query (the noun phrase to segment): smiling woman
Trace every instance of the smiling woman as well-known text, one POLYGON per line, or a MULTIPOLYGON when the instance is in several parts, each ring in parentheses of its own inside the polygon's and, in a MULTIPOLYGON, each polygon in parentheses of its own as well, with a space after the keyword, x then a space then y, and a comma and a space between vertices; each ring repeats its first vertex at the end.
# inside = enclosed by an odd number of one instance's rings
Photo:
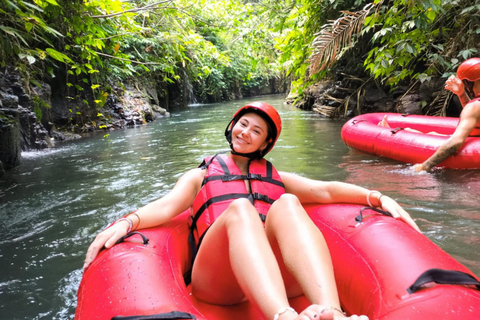
MULTIPOLYGON (((264 136, 263 144, 259 146, 254 150, 249 153, 243 153, 248 158, 261 158, 272 149, 279 137, 282 129, 282 124, 281 119, 277 111, 268 104, 260 102, 253 102, 241 108, 234 114, 233 118, 227 126, 225 133, 226 138, 229 143, 233 154, 243 155, 235 150, 232 144, 233 133, 232 131, 234 128, 236 133, 243 134, 243 128, 247 127, 251 125, 255 136, 258 137, 260 135, 264 136), (238 124, 238 129, 234 126, 238 124), (246 114, 248 115, 245 117, 241 117, 246 114)), ((238 138, 236 134, 234 138, 238 138)))
MULTIPOLYGON (((22 165, 13 171, 8 171, 0 184, 0 216, 4 233, 0 245, 0 285, 2 289, 0 306, 8 319, 72 319, 77 305, 77 292, 82 276, 81 268, 88 246, 98 232, 111 221, 166 194, 187 168, 194 168, 206 157, 228 148, 224 135, 225 127, 237 110, 250 101, 238 100, 214 104, 193 106, 185 110, 173 112, 170 118, 127 130, 112 131, 108 139, 93 133, 89 138, 62 144, 51 150, 22 153, 22 165)), ((476 170, 442 170, 430 175, 413 175, 405 164, 383 158, 375 158, 348 149, 339 137, 343 121, 323 119, 313 112, 297 109, 285 104, 283 95, 261 97, 277 109, 282 119, 282 132, 274 147, 264 158, 273 163, 279 172, 288 171, 322 180, 339 180, 383 191, 406 207, 427 237, 475 273, 480 275, 480 224, 477 201, 480 196, 480 176, 476 170)), ((110 250, 104 250, 84 274, 86 296, 93 297, 94 288, 103 300, 95 305, 102 308, 116 303, 126 308, 142 302, 151 309, 151 296, 147 295, 146 286, 155 285, 154 281, 137 282, 147 267, 136 254, 141 247, 151 259, 157 238, 145 233, 150 239, 149 245, 138 244, 137 235, 110 250), (120 283, 111 282, 122 276, 140 291, 127 291, 120 283), (114 264, 119 272, 98 278, 100 268, 112 270, 114 264), (106 258, 112 255, 119 257, 107 264, 106 258), (108 284, 100 287, 100 279, 108 284)), ((169 247, 167 253, 177 252, 169 261, 155 267, 164 270, 181 263, 181 270, 190 270, 191 259, 177 256, 179 252, 190 252, 187 241, 189 216, 184 218, 185 226, 171 228, 178 220, 156 228, 169 242, 159 241, 159 247, 169 247), (175 252, 171 244, 178 235, 183 251, 175 252)), ((169 282, 165 291, 154 290, 159 294, 180 299, 191 298, 193 295, 177 296, 172 292, 184 279, 180 273, 177 281, 169 282)), ((349 254, 330 248, 334 264, 336 257, 345 258, 344 268, 350 267, 349 254)), ((224 309, 240 316, 243 304, 224 308, 209 305, 208 309, 224 309)), ((353 219, 345 219, 349 232, 357 234, 360 230, 353 219)), ((367 217, 361 230, 367 232, 375 218, 367 217)), ((332 218, 337 216, 342 205, 330 205, 332 218)), ((158 281, 167 278, 151 269, 149 273, 158 281)), ((294 301, 291 306, 299 311, 308 306, 294 301)), ((341 300, 346 312, 368 313, 348 308, 341 300)), ((218 319, 234 319, 229 312, 218 319)), ((384 240, 378 239, 376 245, 389 246, 384 240)), ((406 269, 411 269, 410 260, 403 260, 406 269)), ((164 312, 171 311, 173 304, 168 303, 164 312)), ((359 274, 357 269, 351 269, 355 278, 359 274)), ((133 308, 131 313, 122 312, 117 314, 138 314, 133 308)), ((401 222, 385 217, 382 221, 401 222)), ((258 313, 247 313, 253 320, 258 313)), ((342 284, 336 282, 340 294, 342 284)), ((78 303, 87 302, 78 297, 78 303)), ((88 320, 97 318, 94 313, 88 320)), ((347 276, 342 283, 349 283, 347 276)))
MULTIPOLYGON (((263 158, 274 146, 282 130, 282 122, 276 109, 264 102, 253 102, 239 109, 227 126, 225 134, 231 148, 230 155, 217 155, 206 158, 198 168, 186 172, 167 195, 118 220, 98 235, 88 249, 84 267, 86 272, 102 248, 112 248, 117 241, 133 230, 161 226, 191 208, 192 216, 190 241, 192 248, 191 291, 197 299, 215 305, 233 305, 248 300, 259 309, 265 319, 283 320, 304 319, 334 319, 347 318, 341 309, 329 250, 322 234, 304 209, 302 204, 352 203, 380 207, 415 230, 420 231, 409 215, 396 201, 380 193, 347 183, 316 181, 285 172, 278 172, 272 164, 263 158), (311 305, 303 310, 292 309, 289 299, 303 294, 307 297, 311 305)), ((369 319, 365 316, 351 315, 350 319, 369 319)))

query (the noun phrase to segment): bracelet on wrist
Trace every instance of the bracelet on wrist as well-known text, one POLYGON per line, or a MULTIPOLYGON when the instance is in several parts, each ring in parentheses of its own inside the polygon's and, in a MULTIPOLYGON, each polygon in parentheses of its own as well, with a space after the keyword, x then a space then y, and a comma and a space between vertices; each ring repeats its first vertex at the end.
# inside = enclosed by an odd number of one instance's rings
POLYGON ((129 227, 127 231, 128 234, 132 229, 133 227, 133 221, 130 219, 125 217, 123 218, 118 219, 115 223, 116 224, 122 221, 126 221, 129 225, 129 227))
POLYGON ((128 218, 128 216, 133 215, 135 215, 137 217, 138 221, 135 227, 131 229, 134 230, 138 229, 138 228, 140 224, 140 216, 135 212, 137 211, 134 211, 130 213, 125 216, 125 218, 128 218))
POLYGON ((380 195, 377 200, 378 200, 380 205, 381 205, 380 198, 384 195, 379 192, 380 191, 375 190, 370 191, 367 195, 366 200, 367 204, 371 207, 376 207, 378 206, 374 206, 371 201, 370 198, 371 197, 373 193, 378 193, 380 195))

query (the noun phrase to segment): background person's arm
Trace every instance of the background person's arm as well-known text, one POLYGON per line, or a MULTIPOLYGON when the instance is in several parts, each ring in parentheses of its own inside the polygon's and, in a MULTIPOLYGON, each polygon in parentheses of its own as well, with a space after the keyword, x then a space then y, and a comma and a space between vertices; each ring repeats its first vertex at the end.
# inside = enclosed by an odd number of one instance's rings
POLYGON ((445 141, 437 150, 434 154, 422 163, 415 165, 414 169, 418 172, 423 170, 428 172, 435 166, 436 166, 457 152, 463 144, 473 129, 480 118, 480 102, 474 102, 467 105, 463 110, 460 116, 460 121, 452 136, 445 141))

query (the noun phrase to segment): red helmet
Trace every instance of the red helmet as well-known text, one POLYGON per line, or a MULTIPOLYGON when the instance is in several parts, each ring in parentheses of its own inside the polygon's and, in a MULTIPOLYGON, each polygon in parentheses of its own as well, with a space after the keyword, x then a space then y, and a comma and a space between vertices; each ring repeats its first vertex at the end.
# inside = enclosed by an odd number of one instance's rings
POLYGON ((480 58, 470 58, 462 63, 458 68, 457 71, 457 77, 461 80, 476 81, 480 79, 480 58))
MULTIPOLYGON (((253 112, 261 116, 267 123, 269 127, 269 141, 267 146, 261 153, 257 152, 251 155, 243 155, 252 158, 261 158, 271 150, 275 144, 277 140, 280 135, 282 128, 282 124, 280 116, 277 111, 274 107, 266 103, 257 101, 259 102, 252 102, 246 105, 241 108, 234 114, 233 118, 227 126, 225 131, 225 135, 231 147, 231 135, 233 127, 241 117, 243 115, 249 112, 253 112)), ((233 153, 235 151, 232 149, 233 153)))

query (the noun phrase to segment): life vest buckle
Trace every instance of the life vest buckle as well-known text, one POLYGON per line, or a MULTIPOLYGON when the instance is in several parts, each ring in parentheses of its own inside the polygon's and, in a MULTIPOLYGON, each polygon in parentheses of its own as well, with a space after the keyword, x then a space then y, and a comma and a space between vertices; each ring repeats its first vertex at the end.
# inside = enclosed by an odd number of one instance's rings
POLYGON ((247 175, 247 179, 250 180, 262 180, 262 176, 263 175, 259 174, 248 173, 247 175))
POLYGON ((274 202, 274 201, 267 196, 259 193, 253 193, 252 195, 254 200, 258 200, 263 201, 270 204, 274 202))

